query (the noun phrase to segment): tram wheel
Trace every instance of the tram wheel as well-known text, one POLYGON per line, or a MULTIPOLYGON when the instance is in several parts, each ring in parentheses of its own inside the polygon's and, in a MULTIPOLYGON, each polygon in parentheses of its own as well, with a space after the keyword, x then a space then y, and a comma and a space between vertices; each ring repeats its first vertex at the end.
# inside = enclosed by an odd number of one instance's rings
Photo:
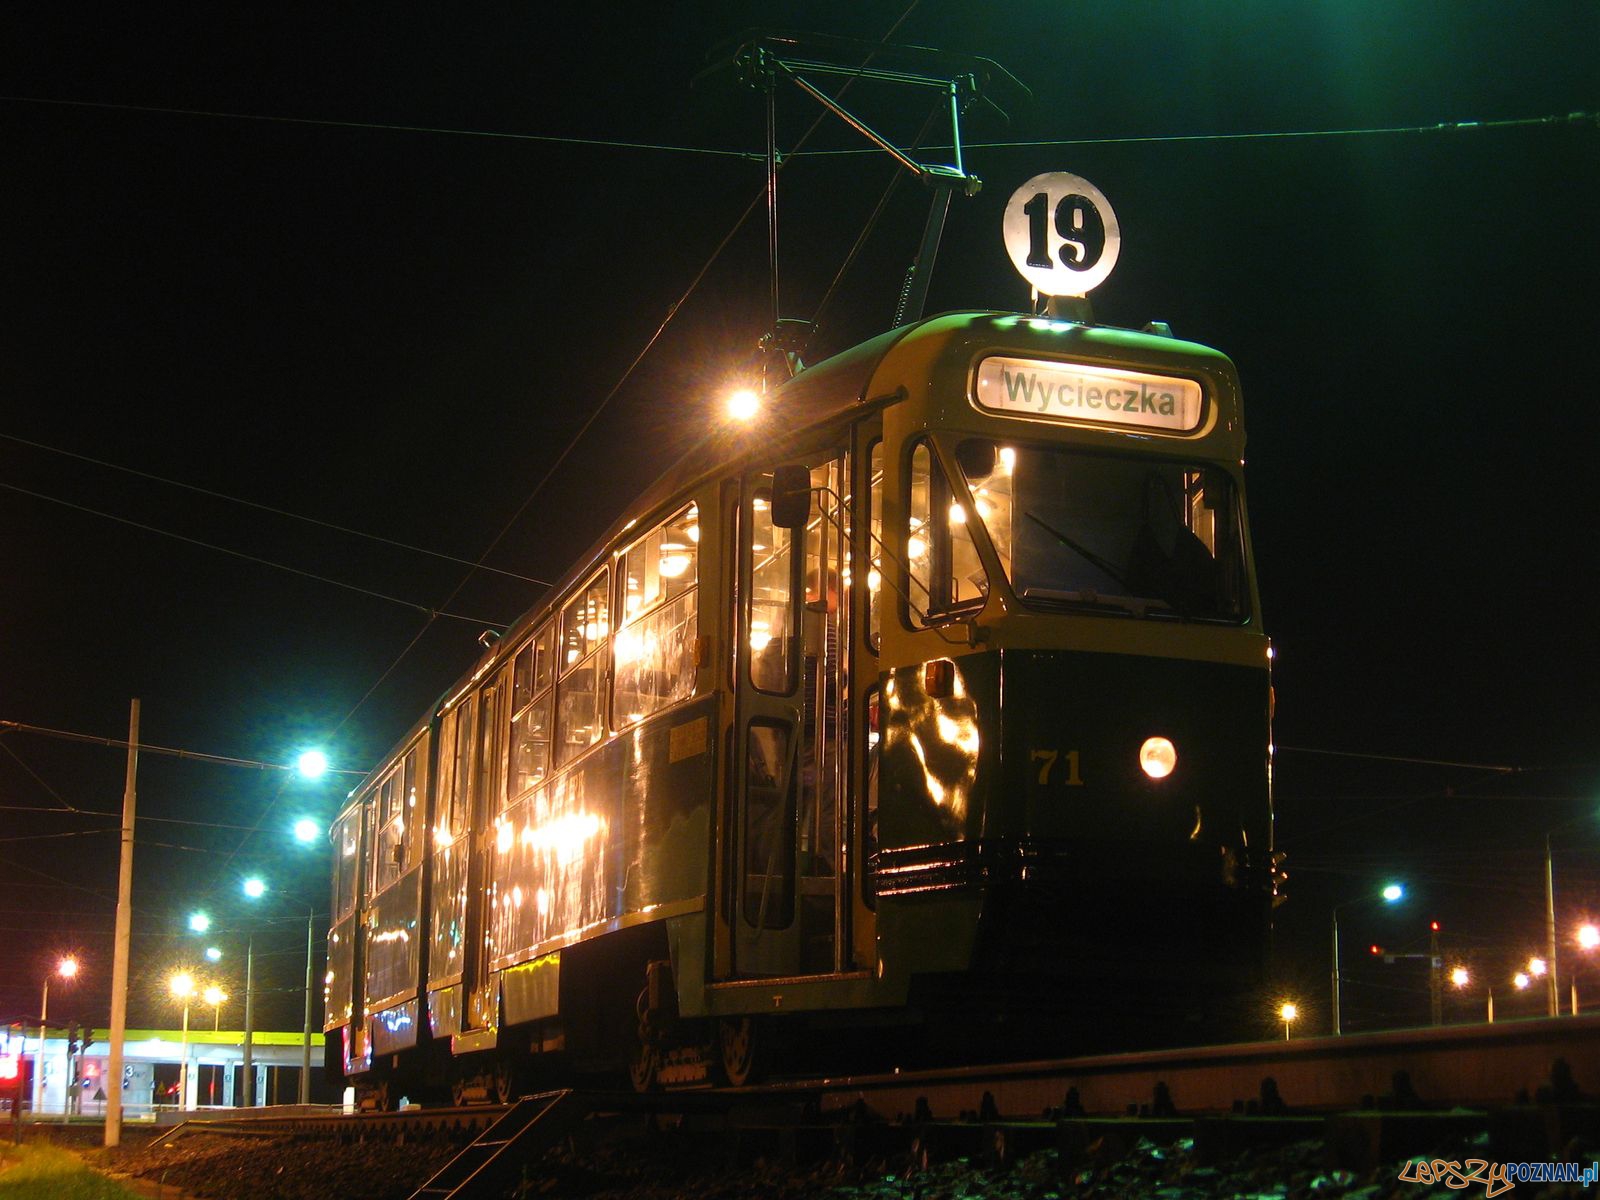
POLYGON ((660 1054, 656 1048, 641 1041, 629 1063, 629 1080, 634 1091, 641 1094, 655 1090, 659 1081, 660 1054))
POLYGON ((730 1086, 740 1087, 756 1081, 762 1070, 762 1048, 756 1019, 748 1015, 721 1019, 718 1028, 719 1063, 723 1077, 730 1086))
POLYGON ((517 1100, 523 1093, 521 1073, 519 1066, 512 1058, 500 1058, 495 1063, 492 1075, 492 1086, 494 1097, 499 1104, 508 1105, 517 1100))

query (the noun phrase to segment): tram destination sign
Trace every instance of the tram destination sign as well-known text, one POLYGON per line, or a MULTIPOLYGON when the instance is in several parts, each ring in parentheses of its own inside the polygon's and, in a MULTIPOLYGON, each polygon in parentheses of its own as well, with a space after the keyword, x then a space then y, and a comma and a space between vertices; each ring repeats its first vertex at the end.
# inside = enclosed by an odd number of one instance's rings
POLYGON ((1202 411, 1202 388, 1193 380, 1045 360, 990 356, 979 362, 973 400, 980 409, 1019 417, 1081 421, 1117 426, 1191 432, 1199 427, 1202 411))

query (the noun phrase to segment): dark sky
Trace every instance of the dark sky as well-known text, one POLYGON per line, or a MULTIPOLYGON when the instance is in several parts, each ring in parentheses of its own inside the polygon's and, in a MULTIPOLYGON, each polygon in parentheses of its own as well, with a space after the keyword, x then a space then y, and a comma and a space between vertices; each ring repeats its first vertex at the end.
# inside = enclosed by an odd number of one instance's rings
MULTIPOLYGON (((504 6, 483 14, 387 6, 11 13, 0 33, 5 172, 0 311, 0 719, 118 739, 137 695, 149 743, 269 762, 321 741, 343 766, 369 766, 474 659, 478 631, 524 610, 555 576, 702 425, 716 391, 764 331, 767 274, 759 210, 570 454, 549 474, 763 184, 758 162, 648 146, 760 151, 759 97, 716 79, 690 87, 712 46, 756 24, 880 39, 907 10, 895 3, 504 6), (225 496, 429 550, 513 573, 468 575, 465 566, 231 502, 225 496)), ((1600 443, 1600 265, 1594 217, 1600 178, 1600 9, 1590 2, 962 4, 922 0, 893 39, 993 57, 1034 91, 1009 124, 973 121, 968 155, 986 190, 954 205, 928 308, 1024 307, 1028 296, 1003 255, 998 218, 1012 189, 1040 170, 1074 170, 1108 193, 1122 222, 1123 258, 1094 301, 1101 321, 1135 327, 1155 318, 1234 357, 1245 385, 1251 514, 1267 625, 1278 647, 1279 832, 1294 876, 1283 917, 1284 975, 1314 1011, 1325 989, 1327 907, 1402 872, 1418 900, 1404 917, 1351 911, 1352 939, 1416 940, 1431 914, 1488 975, 1540 938, 1539 835, 1555 825, 1564 919, 1600 897, 1588 812, 1600 798, 1592 463, 1600 443), (1306 754, 1312 749, 1527 769, 1515 774, 1306 754), (1328 137, 1230 138, 1220 135, 1375 130, 1328 137)), ((324 904, 322 850, 295 850, 285 826, 303 811, 329 819, 351 779, 309 787, 276 774, 145 757, 141 772, 133 1021, 170 1023, 158 980, 197 945, 180 934, 183 912, 204 903, 231 929, 264 928, 269 986, 296 986, 295 905, 324 904), (230 897, 251 868, 291 892, 248 918, 230 897)), ((111 819, 21 809, 116 810, 123 780, 120 752, 8 731, 0 748, 0 1016, 37 1009, 37 981, 56 950, 79 949, 89 970, 71 1005, 103 1020, 116 867, 111 819)), ((881 156, 797 157, 783 175, 784 315, 809 318, 892 171, 881 156)), ((925 210, 921 188, 905 186, 822 322, 818 349, 836 351, 885 328, 925 210)), ((1421 1019, 1416 980, 1396 972, 1357 984, 1356 1018, 1421 1019)), ((908 139, 922 113, 866 87, 854 99, 886 133, 908 139)), ((782 140, 791 147, 816 111, 796 92, 781 95, 782 140)), ((807 149, 857 148, 852 134, 824 124, 807 149)), ((268 1018, 293 1028, 299 999, 286 989, 268 1018)))

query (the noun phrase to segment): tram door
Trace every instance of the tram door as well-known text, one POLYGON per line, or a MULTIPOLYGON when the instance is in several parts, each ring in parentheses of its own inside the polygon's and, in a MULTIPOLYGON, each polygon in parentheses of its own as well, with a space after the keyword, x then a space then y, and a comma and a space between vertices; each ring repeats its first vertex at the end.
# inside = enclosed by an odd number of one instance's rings
POLYGON ((498 1025, 498 1006, 494 981, 489 971, 488 924, 497 895, 490 883, 489 864, 499 825, 490 819, 496 808, 504 762, 499 741, 499 717, 500 683, 495 681, 478 691, 476 743, 470 774, 471 849, 468 864, 467 897, 467 943, 464 949, 462 1028, 467 1029, 487 1029, 498 1025))
POLYGON ((811 508, 799 528, 782 528, 774 521, 771 471, 749 473, 741 483, 739 522, 739 606, 731 869, 727 872, 733 940, 733 974, 742 977, 829 973, 840 969, 846 896, 840 882, 842 734, 845 726, 842 648, 847 614, 840 600, 849 544, 840 482, 847 478, 844 457, 817 456, 811 468, 811 508))

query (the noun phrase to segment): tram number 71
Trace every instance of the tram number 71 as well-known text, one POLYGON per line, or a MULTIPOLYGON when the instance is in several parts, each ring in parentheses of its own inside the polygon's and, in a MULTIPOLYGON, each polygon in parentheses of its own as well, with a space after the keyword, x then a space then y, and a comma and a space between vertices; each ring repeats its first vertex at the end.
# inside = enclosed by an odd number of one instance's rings
POLYGON ((1068 787, 1085 786, 1080 774, 1080 752, 1076 750, 1067 751, 1064 755, 1058 750, 1036 750, 1031 753, 1032 760, 1040 764, 1038 779, 1040 785, 1049 785, 1052 773, 1058 762, 1064 758, 1067 772, 1063 785, 1068 787))

